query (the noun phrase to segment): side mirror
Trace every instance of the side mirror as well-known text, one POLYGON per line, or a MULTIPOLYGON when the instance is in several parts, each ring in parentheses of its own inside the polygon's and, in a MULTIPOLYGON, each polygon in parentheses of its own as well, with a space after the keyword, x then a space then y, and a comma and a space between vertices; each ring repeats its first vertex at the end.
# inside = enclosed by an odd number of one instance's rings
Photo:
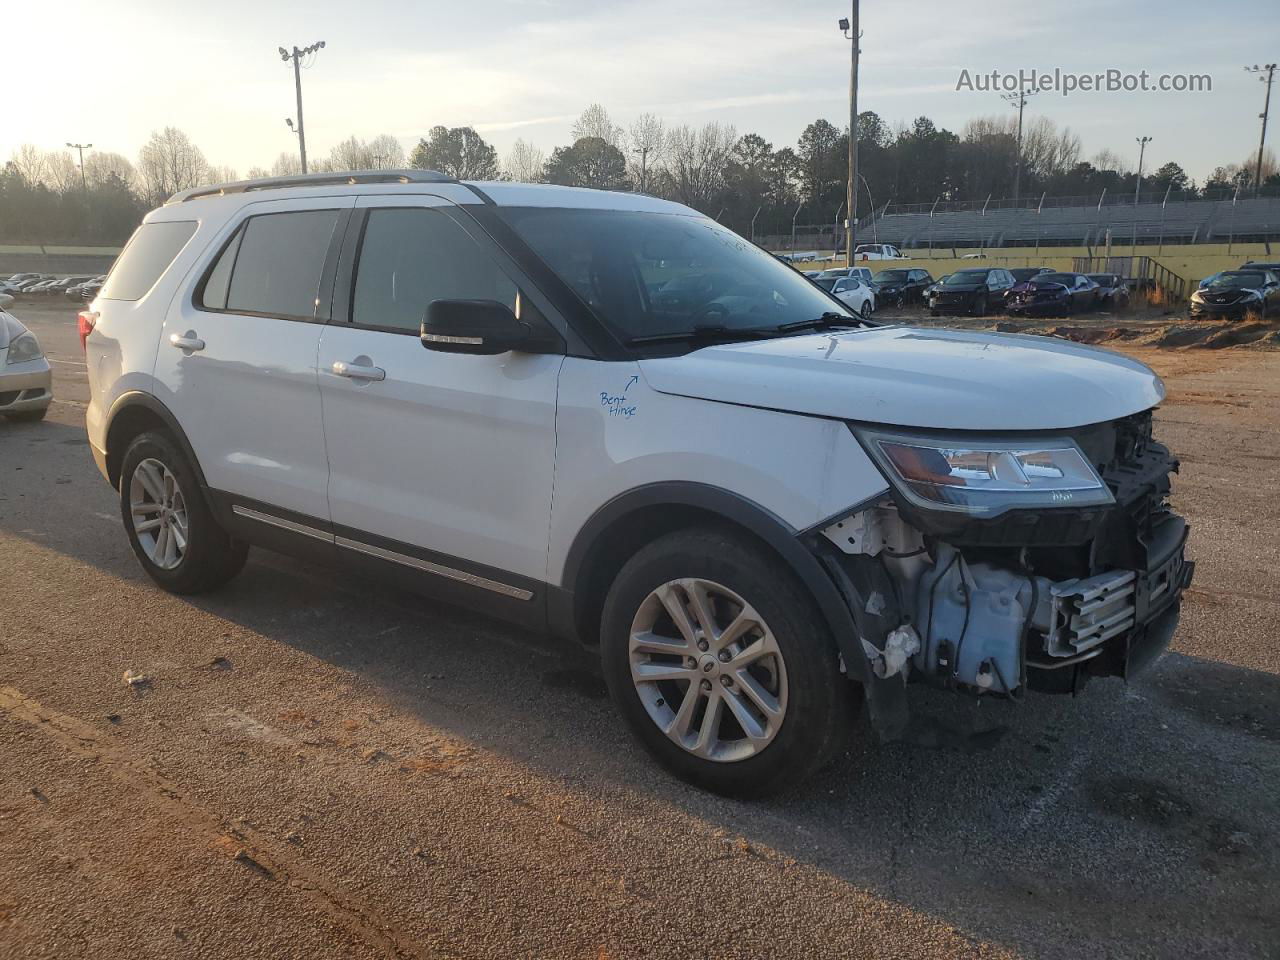
POLYGON ((420 339, 424 348, 441 352, 480 355, 495 355, 511 351, 542 352, 551 346, 549 338, 536 336, 528 324, 517 319, 510 307, 497 301, 479 300, 435 300, 429 304, 420 329, 420 339))

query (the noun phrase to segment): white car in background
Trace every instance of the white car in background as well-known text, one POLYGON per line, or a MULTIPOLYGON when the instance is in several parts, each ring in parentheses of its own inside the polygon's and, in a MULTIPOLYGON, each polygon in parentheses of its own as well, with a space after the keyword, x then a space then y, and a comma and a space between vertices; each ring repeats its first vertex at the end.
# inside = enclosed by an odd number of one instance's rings
POLYGON ((14 316, 0 309, 0 415, 12 420, 33 421, 43 419, 52 400, 52 384, 51 369, 35 336, 14 316))
MULTIPOLYGON (((861 317, 865 319, 869 318, 875 310, 875 294, 873 288, 857 276, 837 276, 820 276, 812 279, 814 283, 835 297, 861 317)), ((838 273, 834 271, 824 271, 824 273, 838 273)))

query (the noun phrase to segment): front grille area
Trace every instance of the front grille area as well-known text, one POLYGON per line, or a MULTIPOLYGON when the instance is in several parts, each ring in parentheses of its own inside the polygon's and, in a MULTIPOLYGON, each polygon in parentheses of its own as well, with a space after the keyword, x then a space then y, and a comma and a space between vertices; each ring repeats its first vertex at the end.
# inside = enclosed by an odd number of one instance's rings
POLYGON ((19 391, 0 391, 0 407, 6 406, 12 404, 19 397, 19 391))

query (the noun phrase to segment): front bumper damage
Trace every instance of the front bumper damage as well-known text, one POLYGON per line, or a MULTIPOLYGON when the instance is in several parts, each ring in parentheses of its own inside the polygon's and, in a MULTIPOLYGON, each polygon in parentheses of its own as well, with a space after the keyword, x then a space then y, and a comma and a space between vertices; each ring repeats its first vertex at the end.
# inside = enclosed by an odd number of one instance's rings
POLYGON ((864 684, 871 721, 883 740, 902 738, 908 724, 904 683, 915 682, 981 695, 1018 699, 1027 691, 1075 693, 1092 677, 1116 676, 1131 680, 1166 650, 1178 621, 1181 595, 1191 581, 1195 565, 1185 557, 1189 526, 1165 502, 1177 460, 1150 436, 1150 413, 1076 431, 1076 440, 1112 490, 1116 503, 1100 507, 1017 510, 990 520, 925 510, 890 495, 813 533, 810 544, 845 599, 858 632, 855 644, 841 644, 847 670, 864 684), (853 648, 864 660, 850 664, 853 648))

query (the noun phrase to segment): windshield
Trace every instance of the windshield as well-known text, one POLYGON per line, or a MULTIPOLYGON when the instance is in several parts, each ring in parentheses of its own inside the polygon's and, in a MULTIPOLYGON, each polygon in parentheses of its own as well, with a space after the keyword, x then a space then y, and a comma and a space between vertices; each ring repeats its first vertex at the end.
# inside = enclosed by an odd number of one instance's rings
POLYGON ((877 283, 898 282, 906 282, 908 275, 906 270, 885 270, 876 274, 875 279, 877 283))
POLYGON ((1065 285, 1069 287, 1074 286, 1076 280, 1075 276, 1061 273, 1047 273, 1033 278, 1038 283, 1049 283, 1065 285))
POLYGON ((1263 274, 1250 272, 1226 272, 1218 275, 1207 285, 1211 287, 1261 287, 1264 283, 1263 274))
POLYGON ((499 207, 497 212, 551 269, 566 283, 600 320, 623 339, 693 331, 699 327, 724 327, 727 331, 766 328, 814 320, 828 314, 852 315, 811 281, 746 240, 709 219, 662 213, 584 209, 499 207))
POLYGON ((836 276, 828 277, 820 276, 814 280, 815 284, 824 290, 830 292, 841 277, 836 276))
POLYGON ((957 285, 976 284, 984 282, 987 274, 987 270, 972 270, 968 271, 960 271, 950 275, 942 282, 948 286, 957 285))

